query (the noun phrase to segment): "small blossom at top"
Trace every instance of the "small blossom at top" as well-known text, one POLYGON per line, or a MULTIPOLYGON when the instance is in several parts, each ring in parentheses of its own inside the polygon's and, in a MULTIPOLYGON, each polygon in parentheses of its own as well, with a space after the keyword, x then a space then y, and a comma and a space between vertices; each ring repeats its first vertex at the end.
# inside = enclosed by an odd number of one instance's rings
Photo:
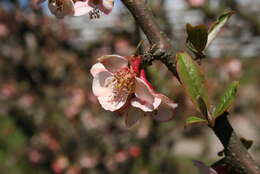
MULTIPOLYGON (((100 17, 101 13, 108 14, 111 12, 114 5, 114 0, 49 0, 48 2, 48 6, 52 14, 53 14, 58 18, 63 18, 66 16, 80 16, 82 15, 89 14, 89 15, 91 19, 100 17)), ((38 0, 38 3, 42 3, 46 0, 38 0)))
POLYGON ((130 126, 137 122, 145 113, 149 113, 154 118, 161 121, 166 121, 170 120, 173 116, 173 111, 177 106, 177 104, 173 102, 167 97, 162 94, 156 92, 151 85, 146 79, 144 74, 144 70, 140 71, 139 68, 141 60, 139 56, 133 56, 128 58, 117 55, 107 55, 98 59, 99 62, 92 66, 91 73, 94 78, 92 87, 94 95, 97 96, 99 102, 104 109, 114 112, 115 111, 124 116, 125 120, 127 126, 130 126))

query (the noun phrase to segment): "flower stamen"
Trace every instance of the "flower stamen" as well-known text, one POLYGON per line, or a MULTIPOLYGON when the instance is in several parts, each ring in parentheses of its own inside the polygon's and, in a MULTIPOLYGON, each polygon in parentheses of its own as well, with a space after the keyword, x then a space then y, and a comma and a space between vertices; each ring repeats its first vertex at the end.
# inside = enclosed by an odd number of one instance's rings
POLYGON ((124 69, 115 73, 115 78, 117 81, 116 87, 115 85, 116 90, 121 92, 131 94, 129 93, 134 93, 135 87, 135 73, 128 68, 124 68, 124 69))

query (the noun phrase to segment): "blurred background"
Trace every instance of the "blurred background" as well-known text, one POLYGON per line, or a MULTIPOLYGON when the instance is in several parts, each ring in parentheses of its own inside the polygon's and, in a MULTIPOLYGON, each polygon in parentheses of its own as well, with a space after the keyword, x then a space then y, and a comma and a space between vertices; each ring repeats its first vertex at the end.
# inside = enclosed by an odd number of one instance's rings
MULTIPOLYGON (((199 160, 209 164, 221 158, 216 154, 223 149, 214 134, 205 125, 195 125, 184 128, 185 119, 189 116, 198 114, 177 81, 162 64, 155 62, 148 70, 150 79, 159 91, 167 95, 179 104, 175 117, 172 121, 165 123, 159 123, 146 116, 138 125, 130 129, 125 128, 123 119, 114 113, 103 110, 92 93, 91 87, 92 79, 89 70, 99 56, 109 54, 132 55, 139 40, 146 38, 136 25, 132 17, 119 0, 116 0, 112 14, 91 21, 87 16, 77 17, 68 17, 62 20, 57 19, 51 15, 45 2, 39 7, 35 6, 34 1, 24 0, 0 0, 0 174, 147 174, 183 174, 198 173, 192 164, 192 160, 199 160)), ((186 37, 185 28, 186 23, 197 24, 203 23, 209 26, 219 15, 227 9, 234 9, 236 13, 207 50, 208 58, 204 59, 202 65, 207 77, 212 98, 217 102, 218 97, 230 81, 239 79, 241 83, 237 100, 231 111, 230 119, 233 126, 241 136, 254 141, 253 147, 249 151, 260 165, 260 67, 260 0, 149 0, 155 16, 163 29, 173 41, 174 46, 180 50, 184 50, 186 37)))

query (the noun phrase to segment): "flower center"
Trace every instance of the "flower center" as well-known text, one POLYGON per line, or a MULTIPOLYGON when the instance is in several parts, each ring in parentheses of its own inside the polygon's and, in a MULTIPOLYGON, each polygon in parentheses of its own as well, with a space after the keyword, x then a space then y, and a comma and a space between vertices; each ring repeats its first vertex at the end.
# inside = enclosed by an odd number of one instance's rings
POLYGON ((135 88, 135 78, 136 74, 130 69, 129 68, 125 68, 121 70, 117 72, 116 72, 114 76, 117 82, 115 88, 120 92, 127 93, 129 94, 134 92, 135 88))

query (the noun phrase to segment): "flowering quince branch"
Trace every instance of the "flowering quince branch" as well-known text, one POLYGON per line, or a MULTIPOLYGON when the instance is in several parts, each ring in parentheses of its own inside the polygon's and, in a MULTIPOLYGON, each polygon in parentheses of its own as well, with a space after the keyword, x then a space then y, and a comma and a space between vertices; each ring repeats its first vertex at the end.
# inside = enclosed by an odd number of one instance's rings
POLYGON ((97 96, 99 102, 104 109, 109 111, 116 112, 123 116, 125 118, 125 122, 128 127, 132 126, 135 123, 146 113, 153 117, 155 119, 161 121, 167 121, 171 119, 174 115, 174 110, 177 106, 177 104, 171 101, 169 98, 162 94, 156 92, 153 87, 148 81, 145 75, 144 69, 140 70, 141 56, 136 56, 124 57, 117 55, 107 55, 99 58, 98 60, 99 62, 93 65, 91 69, 91 73, 94 78, 92 87, 94 95, 97 96))
MULTIPOLYGON (((175 76, 177 75, 176 71, 174 49, 166 35, 161 31, 152 14, 151 10, 147 6, 145 0, 121 0, 129 10, 134 17, 137 22, 140 26, 147 38, 151 43, 153 49, 143 62, 148 62, 148 66, 155 59, 162 61, 175 76)), ((215 170, 207 170, 213 173, 228 173, 233 172, 240 174, 259 174, 260 172, 258 167, 255 162, 247 151, 247 150, 243 145, 230 124, 227 118, 228 113, 224 112, 215 120, 215 124, 213 126, 209 126, 214 132, 221 142, 224 147, 225 159, 226 166, 230 169, 224 172, 220 172, 215 170)))
MULTIPOLYGON (((171 72, 180 80, 176 70, 175 50, 167 36, 161 30, 153 16, 151 11, 146 4, 146 0, 121 0, 132 14, 139 25, 150 42, 152 48, 141 60, 141 56, 136 55, 129 57, 124 57, 117 55, 107 55, 99 58, 97 63, 91 68, 91 73, 94 78, 92 87, 94 95, 97 96, 99 102, 104 109, 114 112, 117 112, 124 117, 127 126, 131 126, 135 123, 146 113, 158 120, 163 121, 169 121, 174 115, 174 109, 178 106, 166 96, 155 91, 151 83, 147 80, 145 70, 141 68, 146 65, 150 65, 154 59, 159 60, 166 65, 171 72)), ((214 169, 205 166, 203 163, 195 162, 195 165, 199 167, 202 173, 213 174, 227 173, 250 174, 260 174, 259 169, 254 161, 234 131, 227 118, 228 112, 221 112, 221 105, 219 115, 214 120, 214 124, 208 125, 214 132, 224 146, 225 162, 225 170, 216 170, 220 168, 223 169, 222 166, 214 166, 214 169)), ((77 16, 89 14, 90 18, 99 18, 102 11, 105 14, 109 14, 113 8, 114 0, 48 0, 50 10, 56 17, 61 18, 68 16, 77 16)), ((223 25, 230 13, 222 16, 212 29, 210 34, 206 35, 211 41, 220 28, 219 26, 223 25)), ((207 34, 203 27, 194 27, 190 26, 190 41, 196 37, 198 33, 196 30, 202 31, 207 34)), ((198 46, 196 41, 190 43, 202 53, 204 45, 208 42, 201 42, 198 46)), ((182 55, 189 57, 185 52, 182 55)), ((38 2, 42 2, 46 0, 38 0, 38 2)), ((191 61, 187 63, 193 66, 191 61)), ((226 96, 229 97, 229 91, 226 96)), ((199 73, 197 78, 200 79, 199 73)), ((204 103, 199 110, 205 105, 204 103)), ((230 104, 226 103, 227 107, 230 104)))

